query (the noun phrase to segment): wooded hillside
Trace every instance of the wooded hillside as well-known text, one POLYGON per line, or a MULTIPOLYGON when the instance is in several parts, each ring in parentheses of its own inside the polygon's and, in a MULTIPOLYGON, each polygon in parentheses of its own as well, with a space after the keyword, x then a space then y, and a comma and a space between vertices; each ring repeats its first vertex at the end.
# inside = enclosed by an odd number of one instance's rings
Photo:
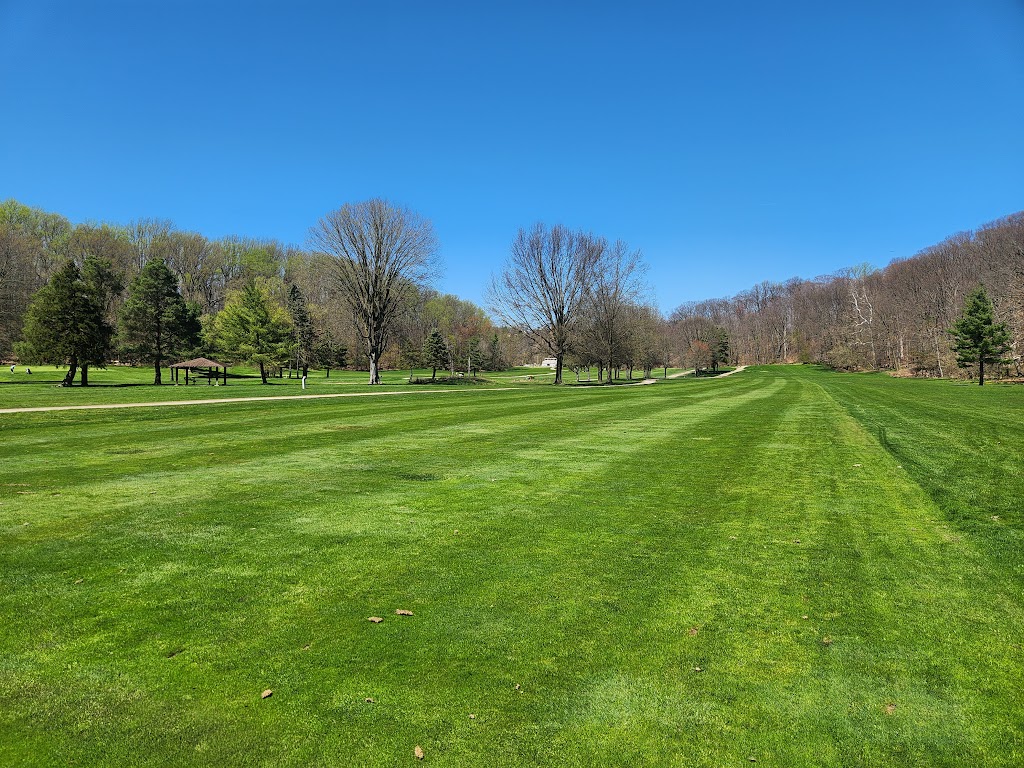
POLYGON ((709 322, 728 329, 733 356, 741 363, 803 362, 824 363, 844 370, 891 369, 922 375, 949 376, 958 371, 948 332, 963 310, 965 297, 981 283, 993 301, 997 320, 1007 325, 1011 335, 1011 372, 1021 375, 1024 351, 1024 212, 1018 212, 969 232, 958 233, 912 257, 895 260, 882 270, 864 264, 810 280, 795 278, 784 283, 763 282, 735 296, 686 304, 674 311, 672 321, 678 327, 709 322))

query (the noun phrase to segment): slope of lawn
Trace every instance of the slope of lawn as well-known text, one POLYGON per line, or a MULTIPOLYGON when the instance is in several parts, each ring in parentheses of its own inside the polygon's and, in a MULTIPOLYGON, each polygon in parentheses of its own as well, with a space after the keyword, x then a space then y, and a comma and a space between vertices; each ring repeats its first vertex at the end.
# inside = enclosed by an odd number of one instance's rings
POLYGON ((1018 766, 1024 758, 1024 576, 1019 509, 1023 390, 836 375, 804 368, 759 368, 722 380, 675 380, 644 387, 468 389, 442 395, 3 415, 0 428, 0 765, 411 765, 418 744, 428 764, 452 766, 735 765, 1018 766))

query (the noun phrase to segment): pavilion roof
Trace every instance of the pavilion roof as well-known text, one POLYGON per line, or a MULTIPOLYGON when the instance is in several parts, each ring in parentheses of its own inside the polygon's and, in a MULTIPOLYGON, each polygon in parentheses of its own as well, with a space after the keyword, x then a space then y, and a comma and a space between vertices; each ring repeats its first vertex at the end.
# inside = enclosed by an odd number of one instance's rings
POLYGON ((176 363, 170 366, 172 368, 185 368, 189 369, 202 368, 227 368, 225 364, 205 358, 200 357, 195 359, 176 363))

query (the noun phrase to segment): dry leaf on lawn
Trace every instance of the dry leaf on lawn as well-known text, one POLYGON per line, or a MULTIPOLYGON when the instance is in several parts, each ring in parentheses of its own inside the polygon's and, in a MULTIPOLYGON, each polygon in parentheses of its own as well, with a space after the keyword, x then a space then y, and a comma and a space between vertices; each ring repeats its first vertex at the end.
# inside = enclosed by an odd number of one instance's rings
POLYGON ((380 623, 384 620, 382 617, 372 616, 368 617, 368 621, 372 622, 373 623, 380 623))
POLYGON ((415 757, 419 760, 423 760, 425 755, 423 750, 421 746, 417 745, 414 750, 415 757))
POLYGON ((396 615, 407 616, 412 616, 413 612, 409 610, 401 609, 397 609, 395 612, 396 615))
POLYGON ((266 699, 272 696, 273 695, 273 691, 271 689, 267 689, 262 692, 261 697, 262 699, 266 699))

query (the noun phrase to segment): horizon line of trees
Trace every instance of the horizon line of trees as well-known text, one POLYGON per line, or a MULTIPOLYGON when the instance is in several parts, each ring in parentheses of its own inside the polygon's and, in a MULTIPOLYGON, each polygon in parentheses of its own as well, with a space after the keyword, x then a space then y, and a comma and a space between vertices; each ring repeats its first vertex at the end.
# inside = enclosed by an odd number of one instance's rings
MULTIPOLYGON (((436 329, 445 340, 445 367, 453 372, 466 360, 476 367, 505 367, 534 355, 527 341, 513 331, 495 327, 481 307, 431 288, 420 276, 399 271, 392 282, 397 300, 387 311, 387 334, 378 340, 376 361, 370 359, 359 299, 346 289, 343 267, 352 260, 344 253, 285 246, 275 241, 232 236, 215 240, 175 229, 167 220, 142 219, 123 226, 88 223, 73 225, 62 216, 8 200, 0 204, 0 358, 31 364, 46 362, 68 366, 66 385, 80 372, 86 385, 89 369, 111 361, 154 364, 154 383, 161 383, 160 368, 183 357, 203 356, 258 366, 265 381, 268 371, 304 374, 311 368, 352 367, 366 369, 420 366, 428 333, 436 329)), ((415 215, 379 199, 345 207, 323 218, 320 224, 343 211, 362 213, 373 210, 400 222, 415 215)), ((377 244, 391 247, 386 237, 377 244)))
POLYGON ((1024 344, 1024 213, 1014 214, 950 238, 879 270, 865 264, 813 279, 759 284, 732 297, 682 304, 667 319, 646 300, 645 267, 640 251, 589 232, 539 223, 518 232, 503 270, 493 278, 487 296, 490 311, 429 287, 438 270, 437 244, 430 221, 407 209, 379 199, 341 206, 311 227, 309 249, 232 236, 215 240, 176 229, 166 220, 141 219, 124 226, 70 223, 66 218, 8 200, 0 204, 0 357, 65 364, 83 371, 111 360, 153 363, 158 384, 162 363, 194 353, 257 365, 262 373, 356 366, 368 371, 371 383, 378 383, 380 368, 411 368, 496 370, 548 356, 556 358, 556 383, 567 366, 577 376, 596 367, 598 381, 676 365, 715 372, 722 364, 817 362, 841 370, 900 370, 916 375, 950 376, 967 367, 962 337, 952 335, 973 292, 984 285, 995 327, 1006 332, 999 354, 980 353, 992 371, 1021 373, 1024 344), (77 337, 78 352, 67 350, 77 337))

